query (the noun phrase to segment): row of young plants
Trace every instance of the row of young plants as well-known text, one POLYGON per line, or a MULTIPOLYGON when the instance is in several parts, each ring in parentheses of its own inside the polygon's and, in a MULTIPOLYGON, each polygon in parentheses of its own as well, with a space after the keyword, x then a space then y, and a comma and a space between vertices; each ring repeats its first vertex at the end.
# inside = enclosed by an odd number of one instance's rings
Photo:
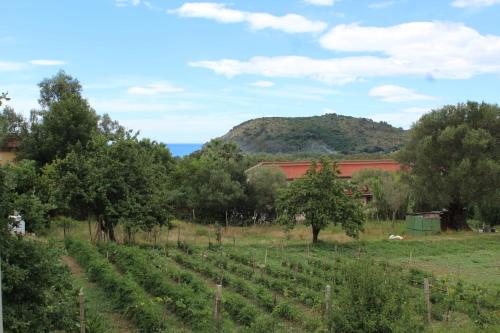
POLYGON ((316 285, 312 288, 309 279, 307 283, 303 283, 302 280, 291 272, 284 273, 280 271, 282 267, 276 267, 268 261, 265 265, 261 263, 257 264, 254 258, 249 263, 233 251, 222 256, 214 252, 207 252, 206 257, 218 265, 222 265, 223 268, 241 277, 251 280, 272 290, 282 295, 287 298, 291 298, 298 301, 311 308, 318 308, 323 305, 324 297, 323 293, 316 290, 326 287, 323 281, 318 281, 316 285), (290 277, 288 273, 292 274, 290 277))
MULTIPOLYGON (((449 278, 439 278, 427 272, 414 268, 407 270, 399 265, 391 264, 385 261, 374 261, 373 265, 383 266, 384 271, 390 271, 399 275, 400 279, 423 294, 423 284, 424 278, 429 278, 431 285, 432 318, 436 320, 448 320, 450 313, 455 312, 465 313, 478 327, 484 328, 500 324, 498 313, 500 309, 500 291, 486 289, 477 285, 466 283, 458 279, 453 280, 449 278)), ((346 268, 354 259, 340 255, 336 252, 329 251, 322 257, 308 256, 304 258, 299 254, 292 254, 282 260, 282 265, 287 267, 298 265, 305 273, 312 274, 326 278, 334 276, 333 282, 337 285, 342 285, 346 280, 346 268), (327 255, 335 256, 332 260, 324 259, 327 255)))
POLYGON ((216 282, 228 287, 249 299, 254 301, 266 311, 271 312, 273 317, 278 317, 284 320, 293 322, 310 331, 314 331, 319 327, 320 323, 307 317, 297 306, 290 302, 280 300, 271 292, 266 288, 256 283, 251 282, 227 271, 222 266, 218 266, 206 260, 207 256, 203 257, 200 255, 194 255, 179 251, 172 251, 172 258, 181 265, 197 272, 216 282))
MULTIPOLYGON (((479 286, 465 283, 459 280, 452 281, 448 278, 438 278, 426 272, 413 268, 406 270, 401 266, 379 261, 372 263, 382 267, 384 271, 390 271, 398 275, 409 287, 416 288, 419 293, 423 293, 423 280, 428 277, 431 283, 432 318, 440 321, 448 319, 451 312, 460 312, 465 314, 478 326, 482 328, 498 325, 500 321, 498 314, 500 310, 500 292, 488 290, 479 286)), ((314 252, 307 255, 300 253, 290 252, 284 257, 278 259, 283 267, 294 269, 312 277, 318 277, 333 284, 335 293, 340 292, 346 282, 347 270, 354 259, 345 257, 336 251, 323 251, 319 253, 314 252), (324 257, 334 257, 328 260, 324 257)), ((279 257, 278 253, 273 252, 272 261, 279 257)), ((265 249, 260 249, 260 256, 265 249)))
MULTIPOLYGON (((193 331, 200 332, 212 332, 216 324, 213 317, 211 304, 212 296, 204 287, 201 283, 197 283, 178 270, 172 267, 162 267, 152 265, 150 259, 146 253, 139 248, 107 243, 99 246, 100 252, 107 255, 112 262, 121 270, 127 273, 140 285, 153 296, 162 300, 169 312, 174 314, 183 320, 193 331), (190 281, 189 286, 185 281, 190 281)), ((229 331, 234 328, 234 324, 226 320, 223 324, 224 330, 229 331)))
POLYGON ((110 258, 121 252, 126 252, 131 260, 127 263, 121 263, 129 267, 134 266, 133 270, 139 275, 141 270, 144 275, 150 275, 151 280, 143 279, 146 288, 151 288, 151 293, 166 292, 166 282, 157 282, 166 279, 174 282, 174 287, 179 289, 177 296, 170 290, 169 297, 176 306, 182 306, 178 311, 183 311, 182 317, 189 320, 194 330, 198 332, 211 331, 220 329, 225 332, 233 332, 238 331, 248 333, 278 332, 283 331, 273 318, 261 312, 251 303, 236 293, 224 290, 222 301, 222 324, 219 326, 214 317, 207 318, 206 314, 211 313, 214 302, 214 289, 209 289, 206 283, 193 273, 177 267, 175 263, 170 261, 163 253, 142 248, 111 245, 113 247, 110 258), (194 312, 190 314, 189 310, 194 298, 199 305, 204 304, 206 311, 204 316, 194 312), (195 323, 200 320, 205 321, 212 321, 212 326, 195 323), (229 318, 242 326, 237 328, 229 318), (155 285, 165 285, 153 289, 155 285))
MULTIPOLYGON (((259 257, 261 259, 258 266, 267 274, 283 281, 284 280, 289 281, 292 286, 303 286, 310 290, 306 291, 314 298, 315 291, 320 293, 324 291, 325 285, 331 282, 333 276, 319 278, 318 275, 310 274, 305 274, 303 268, 297 264, 295 265, 284 266, 277 263, 281 258, 266 256, 263 264, 262 262, 263 254, 261 253, 259 257)), ((228 249, 226 253, 230 259, 245 265, 248 267, 252 267, 256 265, 255 255, 249 255, 245 253, 240 249, 228 249)), ((308 305, 313 305, 311 304, 305 303, 308 305)))
POLYGON ((65 241, 65 246, 69 254, 76 259, 79 264, 84 268, 89 279, 101 287, 113 301, 116 307, 132 321, 140 332, 167 332, 169 329, 169 322, 165 319, 161 303, 152 301, 147 294, 137 283, 127 276, 122 275, 113 269, 112 265, 102 256, 92 244, 68 238, 65 241))

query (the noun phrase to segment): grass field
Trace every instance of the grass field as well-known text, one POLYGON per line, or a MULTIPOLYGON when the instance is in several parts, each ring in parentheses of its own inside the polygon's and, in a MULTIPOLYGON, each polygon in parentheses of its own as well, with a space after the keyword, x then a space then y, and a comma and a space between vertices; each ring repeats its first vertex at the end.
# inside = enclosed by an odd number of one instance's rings
MULTIPOLYGON (((310 229, 302 225, 287 233, 280 226, 222 227, 222 246, 215 245, 215 228, 175 221, 175 229, 136 234, 135 247, 104 243, 97 247, 88 244, 89 233, 86 225, 81 224, 71 227, 67 235, 88 245, 75 245, 69 255, 76 260, 86 274, 76 274, 76 279, 80 281, 97 267, 111 275, 107 287, 129 283, 142 290, 143 303, 150 303, 149 315, 161 325, 164 310, 169 316, 169 327, 175 331, 213 331, 213 300, 216 284, 223 284, 224 291, 221 327, 224 332, 241 331, 263 332, 271 328, 277 332, 312 332, 324 329, 325 321, 323 309, 325 284, 333 285, 334 307, 336 294, 342 295, 344 286, 340 281, 348 276, 348 267, 353 263, 372 259, 380 263, 387 262, 396 276, 404 280, 418 307, 424 305, 421 284, 425 275, 431 278, 433 287, 433 324, 425 328, 430 331, 483 332, 497 332, 499 327, 489 322, 499 320, 500 270, 500 234, 452 233, 394 241, 387 240, 389 234, 404 234, 403 223, 369 222, 359 240, 353 240, 345 236, 337 226, 320 232, 320 243, 313 246, 310 242, 310 229), (78 259, 82 251, 89 251, 89 256, 78 259), (101 261, 93 263, 89 259, 99 255, 101 261), (464 288, 456 281, 464 281, 464 288), (486 325, 473 324, 484 321, 486 325)), ((103 304, 106 314, 112 318, 109 331, 118 332, 144 331, 143 323, 132 315, 122 301, 112 300, 118 294, 107 294, 98 280, 85 283, 95 301, 107 297, 103 304)), ((50 233, 51 238, 62 239, 63 231, 56 227, 50 233)), ((118 243, 123 241, 118 229, 118 243)))

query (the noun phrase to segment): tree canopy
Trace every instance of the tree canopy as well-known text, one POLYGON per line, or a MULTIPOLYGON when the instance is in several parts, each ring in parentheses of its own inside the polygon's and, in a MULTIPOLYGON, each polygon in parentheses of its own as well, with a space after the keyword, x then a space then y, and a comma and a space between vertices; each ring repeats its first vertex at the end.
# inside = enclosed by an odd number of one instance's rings
POLYGON ((52 78, 43 80, 40 84, 40 104, 43 108, 42 110, 32 111, 29 133, 23 143, 22 157, 35 160, 41 165, 48 163, 57 158, 62 158, 77 145, 85 146, 97 131, 98 127, 98 116, 88 103, 81 95, 81 86, 77 80, 61 71, 52 78))
POLYGON ((423 207, 434 209, 446 208, 449 212, 445 227, 455 229, 466 229, 466 209, 475 204, 479 204, 495 194, 500 185, 500 108, 496 105, 484 103, 468 102, 464 104, 449 105, 424 115, 410 130, 410 140, 401 153, 399 158, 410 170, 410 182, 417 204, 423 207))

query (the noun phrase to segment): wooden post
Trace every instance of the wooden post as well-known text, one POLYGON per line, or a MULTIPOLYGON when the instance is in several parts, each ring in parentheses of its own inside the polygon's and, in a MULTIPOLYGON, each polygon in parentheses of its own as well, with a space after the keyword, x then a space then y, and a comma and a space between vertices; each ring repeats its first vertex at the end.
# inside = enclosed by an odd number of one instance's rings
POLYGON ((267 265, 267 258, 268 252, 266 248, 264 262, 264 267, 268 266, 267 265))
POLYGON ((360 259, 361 255, 361 249, 358 245, 358 250, 357 259, 360 259))
POLYGON ((329 321, 330 317, 330 313, 332 309, 332 289, 329 284, 327 284, 325 290, 325 316, 324 316, 326 331, 329 332, 330 330, 330 326, 329 321))
POLYGON ((177 244, 180 244, 180 226, 178 226, 178 230, 177 237, 178 235, 177 240, 177 244))
POLYGON ((218 284, 216 287, 215 302, 214 311, 215 331, 217 332, 221 332, 222 328, 221 321, 221 307, 222 289, 222 285, 218 284))
POLYGON ((430 289, 429 280, 428 278, 424 278, 424 293, 425 301, 427 309, 427 321, 430 325, 431 321, 431 312, 430 293, 430 289))
POLYGON ((2 279, 1 262, 1 252, 0 254, 0 333, 2 333, 4 332, 3 327, 3 311, 2 294, 2 279))
POLYGON ((84 297, 83 288, 81 288, 79 294, 79 298, 80 316, 80 333, 85 333, 85 317, 84 302, 85 298, 84 297))
POLYGON ((225 218, 226 226, 225 230, 227 233, 228 227, 228 214, 226 209, 225 214, 225 218))

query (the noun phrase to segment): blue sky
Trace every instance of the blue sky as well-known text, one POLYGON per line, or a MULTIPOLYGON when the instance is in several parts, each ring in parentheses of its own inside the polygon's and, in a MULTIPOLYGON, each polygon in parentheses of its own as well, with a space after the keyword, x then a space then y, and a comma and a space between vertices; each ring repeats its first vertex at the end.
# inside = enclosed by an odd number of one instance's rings
POLYGON ((84 88, 84 95, 99 114, 108 113, 127 127, 142 131, 142 135, 168 143, 198 143, 223 134, 241 122, 252 118, 270 116, 307 116, 334 113, 370 118, 407 128, 428 109, 473 99, 497 104, 500 99, 500 0, 445 0, 441 1, 383 0, 266 0, 219 2, 191 2, 172 0, 87 0, 83 1, 33 0, 2 1, 2 19, 0 23, 0 91, 8 91, 12 100, 8 103, 24 115, 37 106, 38 82, 62 69, 79 79, 84 88))

